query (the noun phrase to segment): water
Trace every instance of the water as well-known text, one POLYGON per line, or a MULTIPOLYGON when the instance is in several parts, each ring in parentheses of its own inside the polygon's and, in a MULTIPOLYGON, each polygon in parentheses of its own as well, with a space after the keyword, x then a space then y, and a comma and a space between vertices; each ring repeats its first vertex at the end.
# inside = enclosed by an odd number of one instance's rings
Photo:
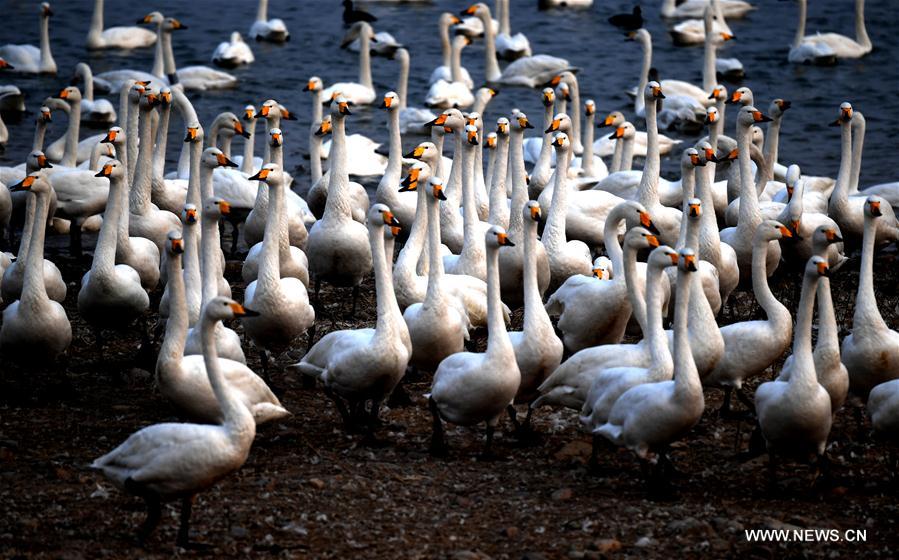
MULTIPOLYGON (((892 163, 899 102, 899 66, 891 55, 897 1, 868 2, 866 20, 875 51, 859 61, 842 61, 835 67, 795 66, 785 61, 795 28, 797 8, 794 2, 759 0, 749 18, 728 21, 737 39, 719 51, 721 56, 740 58, 748 74, 743 84, 753 88, 759 109, 766 110, 771 98, 780 97, 794 102, 782 125, 780 161, 800 164, 806 174, 836 176, 839 160, 839 131, 826 125, 837 117, 839 103, 847 99, 868 118, 861 186, 899 179, 892 163)), ((270 16, 284 19, 293 38, 284 46, 250 42, 257 62, 232 72, 241 80, 237 89, 188 94, 207 127, 218 112, 230 110, 238 114, 246 104, 275 98, 292 110, 300 120, 284 123, 286 166, 300 173, 298 189, 303 193, 308 182, 305 163, 310 99, 302 90, 309 76, 318 75, 327 83, 357 79, 357 54, 338 49, 344 32, 338 0, 270 1, 270 16)), ((632 115, 632 106, 624 91, 637 83, 641 54, 638 44, 622 41, 622 34, 605 22, 610 14, 630 10, 630 2, 597 1, 591 9, 538 11, 536 1, 512 0, 512 31, 526 33, 534 52, 563 56, 580 69, 581 99, 595 98, 600 114, 616 108, 632 115)), ((8 122, 10 142, 0 156, 0 166, 21 162, 31 144, 34 112, 42 99, 66 86, 77 61, 88 61, 95 73, 116 68, 150 69, 153 48, 130 52, 110 51, 87 52, 84 43, 93 4, 91 0, 55 2, 50 36, 59 76, 0 75, 0 83, 16 83, 26 94, 29 113, 18 122, 8 122)), ((156 0, 147 6, 179 19, 190 29, 174 33, 175 54, 178 65, 209 64, 214 47, 235 29, 246 35, 255 15, 256 1, 156 0)), ((420 107, 427 91, 426 79, 441 59, 436 22, 441 11, 458 12, 468 7, 464 2, 442 1, 425 4, 360 3, 379 18, 374 30, 391 32, 411 53, 409 104, 420 107)), ((701 83, 702 47, 673 47, 659 14, 660 0, 644 4, 644 16, 654 40, 654 65, 667 77, 701 83)), ((0 43, 38 43, 37 2, 1 0, 0 11, 5 17, 0 43)), ((854 36, 853 0, 814 0, 806 32, 832 31, 854 36)), ((539 124, 543 112, 538 89, 504 88, 487 109, 488 123, 517 106, 539 124)), ((386 142, 385 114, 374 106, 355 108, 346 128, 386 142)), ((146 13, 130 1, 106 0, 106 26, 130 25, 146 13)), ((399 66, 394 61, 373 57, 374 82, 379 96, 395 86, 399 66)), ((483 78, 483 47, 480 41, 463 51, 463 61, 476 83, 483 78)), ((179 119, 174 117, 169 159, 174 159, 184 133, 179 119)), ((65 118, 53 121, 48 140, 65 133, 65 118)), ((676 156, 665 163, 665 174, 676 173, 676 156)), ((407 136, 403 148, 410 149, 420 139, 407 136)), ((732 135, 734 110, 728 111, 728 133, 732 135)), ((240 142, 235 142, 234 153, 240 153, 240 142)))

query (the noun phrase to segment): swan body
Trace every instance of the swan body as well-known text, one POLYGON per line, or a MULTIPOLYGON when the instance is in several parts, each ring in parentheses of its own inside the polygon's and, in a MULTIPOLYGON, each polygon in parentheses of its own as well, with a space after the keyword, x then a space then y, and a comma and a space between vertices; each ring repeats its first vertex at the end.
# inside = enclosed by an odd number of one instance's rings
POLYGON ((806 0, 798 0, 800 5, 800 17, 796 35, 789 57, 791 62, 833 63, 838 59, 855 59, 860 58, 870 53, 873 47, 865 26, 864 15, 864 0, 855 0, 855 39, 836 33, 818 33, 811 35, 805 35, 806 0))
POLYGON ((91 22, 86 41, 87 48, 92 50, 105 49, 127 49, 142 48, 152 46, 157 40, 156 34, 146 29, 134 26, 118 26, 104 29, 104 0, 95 0, 91 22))
MULTIPOLYGON (((439 19, 439 32, 441 41, 442 55, 442 65, 435 68, 432 72, 428 81, 428 85, 432 85, 439 80, 452 81, 452 69, 451 61, 452 57, 450 35, 450 27, 459 25, 463 22, 452 13, 444 12, 439 19)), ((463 81, 469 89, 473 88, 474 84, 468 72, 465 68, 460 66, 460 70, 463 81)), ((471 19, 480 22, 474 18, 469 18, 471 19)))
POLYGON ((321 95, 324 100, 332 100, 339 95, 355 105, 368 105, 375 101, 376 94, 372 82, 370 60, 370 43, 375 34, 368 22, 356 22, 344 38, 343 46, 349 45, 354 39, 359 39, 360 43, 359 58, 359 82, 341 82, 335 83, 322 91, 321 95))
POLYGON ((266 41, 276 43, 282 43, 290 40, 290 34, 283 20, 276 18, 269 19, 267 14, 268 4, 268 0, 259 0, 256 18, 250 28, 248 36, 258 41, 266 41))
POLYGON ((523 57, 529 57, 532 53, 529 41, 525 35, 519 32, 513 35, 511 31, 510 18, 510 4, 509 0, 500 0, 496 3, 497 13, 497 18, 499 22, 499 29, 495 40, 497 56, 502 59, 511 61, 523 57))
POLYGON ((7 66, 16 72, 27 73, 56 74, 57 66, 51 52, 49 37, 49 20, 53 13, 48 3, 44 2, 40 4, 40 46, 8 44, 0 46, 0 59, 4 60, 7 66))
POLYGON ((255 61, 255 58, 250 47, 243 39, 239 32, 235 31, 231 34, 229 41, 224 41, 218 44, 212 56, 212 61, 215 65, 226 68, 234 68, 243 65, 248 65, 255 61))
MULTIPOLYGON (((710 4, 710 0, 688 0, 678 3, 674 0, 663 0, 661 11, 662 17, 672 19, 697 18, 701 18, 706 9, 710 4)), ((727 18, 742 18, 755 8, 749 3, 743 0, 719 0, 720 12, 727 18)))

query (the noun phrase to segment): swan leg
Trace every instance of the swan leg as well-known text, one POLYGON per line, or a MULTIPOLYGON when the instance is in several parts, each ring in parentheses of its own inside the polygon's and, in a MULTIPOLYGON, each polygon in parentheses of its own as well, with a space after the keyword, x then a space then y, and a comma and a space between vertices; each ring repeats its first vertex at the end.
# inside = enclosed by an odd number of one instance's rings
POLYGON ((755 405, 754 400, 749 397, 743 389, 742 387, 735 390, 739 401, 746 406, 750 415, 755 416, 755 405))
POLYGON ((190 519, 192 512, 192 508, 194 496, 187 496, 182 499, 180 518, 180 523, 176 543, 178 546, 186 548, 190 546, 189 535, 189 529, 190 519))
POLYGON ((777 464, 776 457, 773 451, 769 450, 768 473, 768 491, 773 494, 777 492, 778 488, 777 471, 777 464))
POLYGON ((507 411, 508 415, 516 433, 521 430, 522 425, 518 420, 517 416, 517 412, 513 405, 509 404, 507 407, 507 411))
POLYGON ((349 429, 352 425, 352 420, 349 412, 341 399, 327 386, 324 386, 324 394, 329 397, 335 404, 346 428, 349 429))
POLYGON ((410 406, 414 403, 413 402, 408 392, 404 386, 404 378, 402 378, 392 392, 387 403, 390 408, 402 408, 410 406))
POLYGON ((833 480, 831 465, 828 455, 825 451, 817 457, 817 475, 814 482, 815 485, 823 489, 828 488, 832 486, 833 480))
POLYGON ((485 445, 483 451, 477 458, 480 461, 489 461, 494 460, 497 458, 493 451, 493 442, 495 431, 495 426, 488 422, 486 429, 485 445))
POLYGON ((429 449, 429 453, 433 456, 438 457, 445 457, 447 454, 447 449, 442 420, 435 400, 430 396, 428 403, 429 409, 433 417, 432 426, 432 436, 429 449))
POLYGON ((356 313, 358 299, 360 291, 360 287, 361 286, 357 285, 353 287, 352 294, 352 302, 351 317, 355 317, 356 313))
POLYGON ((158 495, 148 491, 140 484, 129 477, 124 481, 124 487, 126 491, 141 498, 145 501, 147 508, 147 515, 145 521, 138 530, 136 537, 140 545, 143 546, 158 524, 161 517, 161 503, 158 495))
POLYGON ((83 257, 82 240, 82 236, 81 227, 73 220, 70 226, 69 234, 70 240, 69 248, 70 254, 74 259, 79 260, 83 257))

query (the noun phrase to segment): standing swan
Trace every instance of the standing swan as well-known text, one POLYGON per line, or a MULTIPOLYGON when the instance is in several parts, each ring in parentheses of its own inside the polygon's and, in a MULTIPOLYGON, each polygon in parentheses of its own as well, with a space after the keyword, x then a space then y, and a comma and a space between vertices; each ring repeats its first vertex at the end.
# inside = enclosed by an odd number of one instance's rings
POLYGON ((0 329, 0 350, 5 358, 19 362, 53 361, 67 349, 72 339, 71 325, 63 307, 58 303, 48 298, 44 282, 44 243, 51 188, 43 171, 37 171, 10 188, 14 191, 28 191, 34 195, 35 214, 31 232, 25 233, 31 237, 29 249, 24 266, 24 280, 21 296, 3 311, 3 323, 0 329))
POLYGON ((153 46, 157 39, 156 33, 136 26, 118 26, 104 29, 104 0, 95 0, 91 22, 86 41, 87 49, 110 49, 114 48, 129 49, 153 46))
POLYGON ((40 48, 30 45, 23 45, 9 44, 0 46, 0 58, 6 63, 5 67, 16 72, 29 73, 56 74, 57 66, 51 52, 49 36, 49 19, 53 14, 49 4, 45 2, 40 5, 40 48))
POLYGON ((204 348, 203 356, 209 382, 222 413, 221 423, 213 424, 166 423, 153 425, 136 432, 117 448, 94 461, 91 467, 100 471, 120 489, 144 499, 148 510, 147 518, 137 535, 142 542, 152 533, 161 518, 161 502, 181 498, 181 520, 177 541, 178 546, 187 546, 189 542, 189 523, 194 496, 241 467, 246 460, 256 432, 256 425, 250 412, 223 376, 213 341, 215 325, 223 320, 256 315, 230 299, 217 297, 205 306, 200 325, 204 348))
POLYGON ((493 226, 486 233, 488 300, 488 339, 486 353, 467 352, 454 354, 442 361, 434 375, 429 402, 429 408, 433 417, 433 432, 430 450, 434 455, 445 455, 446 449, 443 421, 468 426, 487 422, 487 432, 485 455, 490 453, 495 429, 501 416, 518 392, 521 380, 512 343, 504 323, 499 281, 498 260, 499 247, 512 244, 502 227, 493 226))

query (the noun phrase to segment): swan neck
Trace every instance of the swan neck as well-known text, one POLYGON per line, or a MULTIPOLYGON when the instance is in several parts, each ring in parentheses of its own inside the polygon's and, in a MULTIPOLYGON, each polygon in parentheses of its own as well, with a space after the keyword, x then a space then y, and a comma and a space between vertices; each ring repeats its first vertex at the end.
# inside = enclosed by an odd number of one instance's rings
POLYGON ((551 205, 544 230, 543 240, 548 250, 561 250, 566 242, 566 223, 568 188, 566 181, 569 166, 568 157, 569 149, 557 149, 556 154, 557 163, 554 180, 554 188, 551 205))
POLYGON ((160 28, 159 37, 162 43, 162 57, 158 63, 154 58, 153 74, 161 78, 165 76, 169 76, 170 84, 173 85, 178 83, 176 66, 172 45, 172 32, 162 28, 162 23, 159 23, 160 28), (157 70, 162 70, 158 75, 157 70))
POLYGON ((754 239, 752 258, 752 272, 751 270, 753 291, 758 302, 765 311, 768 317, 769 321, 779 314, 785 313, 789 316, 789 312, 783 304, 775 298, 770 288, 767 277, 767 257, 771 242, 765 239, 754 239))
MULTIPOLYGON (((441 302, 443 298, 443 279, 444 273, 443 260, 439 250, 440 242, 439 204, 436 198, 428 196, 424 187, 418 187, 422 191, 419 197, 420 204, 426 204, 426 220, 418 220, 419 213, 417 208, 416 215, 416 227, 419 221, 427 222, 428 260, 428 281, 425 301, 433 303, 441 302)), ((422 243, 416 239, 417 244, 422 243)), ((418 248, 418 254, 422 250, 418 248)))
POLYGON ((346 152, 345 119, 341 118, 332 118, 332 140, 330 156, 330 174, 328 195, 323 219, 351 219, 352 211, 348 196, 349 180, 346 169, 346 152))
MULTIPOLYGON (((408 54, 399 56, 400 68, 399 77, 397 87, 397 95, 399 99, 399 110, 404 110, 407 106, 407 95, 409 72, 409 65, 410 63, 408 54)), ((392 113, 398 111, 389 111, 392 113)))
POLYGON ((793 345, 794 365, 790 379, 791 383, 796 382, 806 384, 812 381, 816 382, 816 375, 813 363, 812 348, 812 325, 818 277, 806 274, 803 278, 801 295, 797 313, 797 318, 794 330, 794 341, 793 345))
POLYGON ((139 146, 139 126, 138 124, 139 118, 137 105, 133 104, 129 100, 127 104, 128 108, 124 114, 127 118, 125 123, 126 135, 126 148, 125 159, 121 160, 125 166, 128 172, 128 183, 132 184, 134 180, 135 171, 139 146))
POLYGON ((859 279, 858 289, 853 320, 853 328, 858 328, 862 326, 875 327, 881 330, 885 330, 887 326, 880 314, 874 289, 873 273, 873 266, 876 238, 877 225, 876 218, 865 216, 859 279))
POLYGON ((512 130, 510 141, 510 160, 512 187, 511 210, 509 224, 509 235, 514 239, 521 239, 523 230, 523 217, 521 212, 516 212, 515 208, 522 209, 528 198, 525 164, 524 163, 523 152, 524 130, 516 128, 512 130))
MULTIPOLYGON (((652 43, 651 36, 640 36, 639 39, 643 52, 642 65, 639 82, 637 87, 634 110, 638 116, 646 110, 644 92, 648 83, 648 78, 652 62, 652 43)), ((648 111, 646 115, 647 121, 648 128, 648 111)), ((673 0, 670 1, 673 5, 673 0)))
POLYGON ((842 205, 847 203, 852 171, 852 159, 854 155, 852 151, 852 135, 850 122, 841 122, 841 154, 840 165, 836 180, 834 189, 831 195, 831 203, 842 205))
POLYGON ((678 400, 704 403, 702 388, 690 343, 689 320, 689 301, 692 295, 697 298, 692 289, 696 273, 678 270, 678 277, 676 285, 676 295, 673 343, 675 398, 678 400))
POLYGON ((474 175, 475 151, 476 147, 466 142, 463 146, 462 157, 462 201, 463 223, 463 249, 472 247, 475 242, 475 236, 479 235, 478 228, 479 220, 477 212, 477 207, 474 189, 474 175))
POLYGON ((703 91, 708 92, 712 90, 717 83, 716 72, 716 59, 717 55, 716 51, 717 47, 714 37, 714 33, 711 25, 706 31, 704 43, 704 58, 702 82, 703 84, 703 91))
POLYGON ((648 332, 647 321, 647 302, 644 294, 639 293, 637 281, 636 249, 626 242, 623 253, 624 260, 623 265, 624 277, 627 291, 630 301, 633 315, 639 324, 644 335, 648 332))
POLYGON ((77 162, 78 140, 80 132, 81 101, 77 99, 69 101, 68 119, 69 117, 64 147, 64 153, 60 165, 64 167, 77 167, 77 162))
POLYGON ((385 172, 385 176, 389 177, 391 181, 390 188, 395 188, 395 184, 400 178, 402 171, 402 141, 400 129, 399 115, 400 109, 388 111, 388 125, 389 143, 388 160, 385 172))
POLYGON ((593 154, 593 148, 595 121, 595 113, 585 117, 585 126, 583 138, 583 151, 581 161, 581 166, 586 177, 595 177, 593 154))
POLYGON ((370 41, 367 34, 363 33, 359 39, 360 44, 359 63, 359 83, 365 87, 372 90, 374 89, 372 80, 370 54, 370 41))
POLYGON ((186 202, 195 205, 198 209, 202 207, 201 196, 201 158, 203 149, 202 142, 193 141, 189 148, 189 167, 190 167, 187 192, 186 197, 186 202))
POLYGON ((568 83, 570 92, 572 109, 571 112, 571 136, 572 152, 577 153, 582 152, 581 139, 581 105, 580 101, 578 80, 572 76, 572 78, 565 81, 568 83))
POLYGON ((26 257, 21 299, 21 304, 30 305, 46 301, 48 297, 46 293, 43 270, 45 233, 50 201, 48 193, 34 193, 34 205, 36 209, 31 232, 32 240, 26 257))
POLYGON ((206 372, 211 386, 222 412, 222 426, 228 433, 232 441, 237 440, 241 443, 243 447, 248 447, 255 435, 255 422, 249 410, 236 396, 225 380, 221 370, 215 340, 215 331, 219 321, 206 317, 205 313, 200 322, 200 335, 206 372))
POLYGON ((818 320, 817 347, 835 349, 839 352, 839 341, 838 330, 830 287, 829 278, 825 277, 818 280, 817 300, 818 320))
POLYGON ((439 33, 441 44, 442 67, 443 66, 449 69, 451 66, 451 46, 449 33, 450 23, 448 19, 444 22, 441 22, 439 29, 439 33))
POLYGON ((32 151, 43 151, 43 147, 45 139, 47 124, 41 119, 36 123, 32 146, 32 151))
POLYGON ((484 10, 479 16, 482 22, 484 28, 485 48, 485 76, 487 82, 495 82, 499 80, 502 75, 497 59, 495 43, 495 35, 489 10, 484 10))
POLYGON ((488 330, 487 355, 512 355, 514 360, 514 352, 504 321, 501 297, 498 258, 498 248, 490 245, 486 250, 487 278, 488 330))
POLYGON ((46 16, 41 16, 41 23, 40 50, 40 67, 42 72, 49 73, 56 73, 57 67, 52 55, 49 36, 49 22, 50 18, 46 16))
POLYGON ((201 305, 202 293, 202 284, 200 267, 199 226, 195 224, 184 224, 183 231, 185 243, 185 255, 183 259, 184 273, 184 289, 186 293, 185 300, 186 300, 189 326, 193 327, 199 319, 199 312, 201 305))
MULTIPOLYGON (((700 219, 700 240, 698 252, 701 259, 710 261, 714 266, 719 267, 721 263, 720 233, 718 227, 711 186, 711 173, 705 172, 700 168, 695 169, 696 193, 701 202, 702 212, 700 219)), ((715 164, 707 163, 706 166, 715 164)))
POLYGON ((765 163, 764 172, 764 178, 761 182, 761 188, 764 189, 768 182, 774 179, 774 168, 777 162, 779 153, 779 136, 782 122, 783 114, 779 114, 770 122, 766 132, 764 150, 764 159, 765 163))
POLYGON ((140 116, 138 127, 139 145, 134 177, 131 187, 129 207, 132 214, 141 215, 147 214, 150 209, 152 162, 153 151, 151 123, 151 112, 149 108, 139 107, 140 116))
MULTIPOLYGON (((492 178, 490 183, 488 223, 508 227, 510 220, 510 210, 507 202, 506 187, 510 138, 506 133, 498 137, 494 155, 495 159, 492 178)), ((512 213, 516 212, 516 208, 512 208, 512 213)), ((516 213, 520 214, 520 207, 516 213)))
POLYGON ((165 334, 159 354, 158 365, 165 361, 178 363, 183 356, 189 322, 185 293, 185 284, 182 269, 182 254, 169 254, 168 259, 168 281, 166 286, 169 294, 169 314, 166 324, 165 334))
POLYGON ((323 106, 321 102, 321 91, 322 90, 318 89, 311 92, 312 102, 312 122, 321 122, 323 118, 323 106))
POLYGON ((103 222, 98 238, 91 269, 91 277, 96 281, 98 275, 108 276, 113 273, 120 225, 126 214, 124 203, 126 187, 123 178, 110 178, 109 195, 103 222))
MULTIPOLYGON (((609 173, 615 173, 623 170, 622 165, 622 161, 625 141, 622 139, 614 139, 614 145, 613 152, 609 169, 609 173)), ((587 148, 585 143, 585 150, 587 148)))
MULTIPOLYGON (((648 210, 659 205, 658 187, 660 166, 660 159, 657 123, 656 119, 657 111, 657 101, 653 100, 645 109, 645 116, 647 131, 647 153, 642 176, 638 189, 638 199, 648 210)), ((639 90, 638 96, 642 94, 639 90)))
MULTIPOLYGON (((750 152, 751 147, 749 127, 738 125, 738 153, 740 184, 740 202, 738 224, 737 228, 742 236, 753 236, 757 227, 761 222, 757 191, 753 179, 750 152)), ((764 279, 766 267, 763 260, 762 269, 764 279)))
POLYGON ((280 278, 280 260, 279 255, 282 235, 283 195, 284 186, 283 179, 278 179, 268 184, 269 197, 268 204, 268 214, 265 224, 263 242, 260 258, 257 283, 257 290, 266 291, 273 289, 278 285, 280 278))
POLYGON ((256 17, 256 21, 267 22, 268 19, 267 16, 268 0, 259 0, 258 4, 256 17))
POLYGON ((159 119, 156 132, 155 141, 155 149, 153 153, 153 170, 154 178, 161 182, 163 180, 166 157, 168 134, 171 112, 171 105, 168 104, 161 107, 159 113, 159 119))
POLYGON ((793 47, 798 49, 805 37, 805 33, 807 12, 807 4, 806 0, 798 0, 799 7, 798 14, 798 20, 796 33, 794 37, 793 47))
MULTIPOLYGON (((644 336, 648 344, 652 368, 662 368, 666 362, 670 363, 671 357, 666 335, 663 328, 661 302, 662 297, 661 280, 664 268, 651 264, 647 266, 646 289, 646 330, 644 336)), ((680 299, 675 303, 680 305, 680 299)))
POLYGON ((855 26, 856 42, 866 49, 870 51, 872 47, 872 43, 868 35, 866 28, 864 16, 864 0, 855 0, 855 26))
POLYGON ((321 145, 322 141, 320 136, 318 136, 312 131, 309 135, 310 170, 311 174, 311 185, 316 183, 322 178, 321 145))
POLYGON ((851 122, 852 142, 852 155, 851 176, 849 186, 850 192, 858 192, 858 188, 859 182, 866 128, 866 122, 864 116, 859 112, 856 111, 851 122))
POLYGON ((383 227, 382 223, 368 224, 369 235, 376 291, 377 311, 376 337, 383 336, 389 340, 395 338, 398 325, 404 324, 396 297, 392 279, 392 272, 386 258, 383 227))
POLYGON ((104 24, 104 4, 103 0, 95 0, 91 20, 88 36, 88 41, 90 44, 94 40, 99 39, 103 30, 104 24))
POLYGON ((461 58, 462 46, 458 45, 453 47, 451 51, 450 68, 450 78, 452 82, 464 82, 462 71, 461 58))
POLYGON ((92 101, 94 100, 94 88, 92 71, 88 65, 84 63, 79 63, 76 67, 76 73, 80 78, 82 85, 82 98, 92 101))
POLYGON ((241 172, 252 175, 254 171, 254 163, 255 139, 256 119, 254 118, 246 125, 245 129, 250 136, 244 140, 243 160, 241 168, 241 172))
POLYGON ((17 253, 19 259, 22 259, 27 262, 27 258, 29 251, 33 233, 27 235, 26 232, 32 232, 35 219, 36 207, 36 197, 29 196, 26 200, 25 217, 22 229, 22 233, 19 246, 17 253))
POLYGON ((618 233, 621 223, 625 218, 625 213, 629 208, 629 206, 616 205, 610 212, 605 221, 603 227, 603 237, 607 255, 612 262, 612 268, 615 274, 624 270, 623 253, 621 245, 618 237, 618 233))

